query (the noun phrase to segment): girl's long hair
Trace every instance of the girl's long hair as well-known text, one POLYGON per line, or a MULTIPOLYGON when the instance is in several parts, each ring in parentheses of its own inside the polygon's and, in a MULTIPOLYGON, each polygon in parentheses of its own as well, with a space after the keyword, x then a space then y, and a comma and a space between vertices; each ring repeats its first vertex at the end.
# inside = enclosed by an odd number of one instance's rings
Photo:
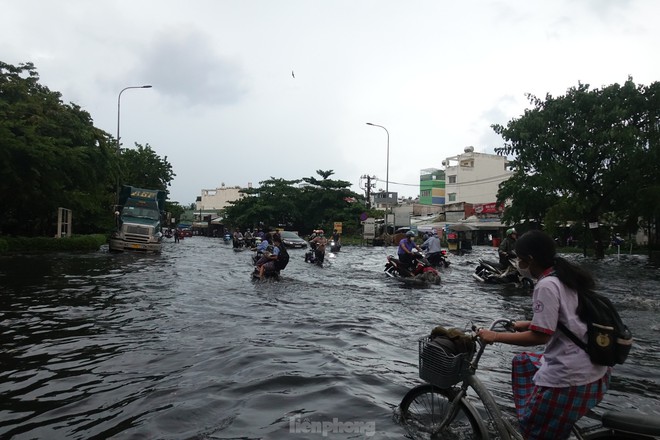
POLYGON ((593 292, 595 288, 595 282, 592 276, 589 272, 577 265, 572 263, 565 259, 556 255, 556 246, 554 240, 545 232, 538 230, 530 230, 521 236, 516 242, 515 248, 516 254, 520 257, 530 256, 539 265, 545 270, 551 267, 554 267, 555 274, 563 284, 581 294, 589 294, 593 292))

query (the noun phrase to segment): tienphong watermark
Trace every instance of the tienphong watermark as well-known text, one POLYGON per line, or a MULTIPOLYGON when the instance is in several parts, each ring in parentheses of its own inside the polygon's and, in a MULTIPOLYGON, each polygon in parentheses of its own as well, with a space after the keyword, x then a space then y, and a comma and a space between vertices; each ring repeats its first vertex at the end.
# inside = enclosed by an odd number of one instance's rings
POLYGON ((332 420, 314 421, 307 418, 302 419, 300 415, 296 415, 289 418, 289 425, 290 433, 299 434, 320 434, 323 438, 333 434, 360 434, 366 437, 372 437, 375 433, 375 421, 341 421, 337 418, 333 418, 332 420))

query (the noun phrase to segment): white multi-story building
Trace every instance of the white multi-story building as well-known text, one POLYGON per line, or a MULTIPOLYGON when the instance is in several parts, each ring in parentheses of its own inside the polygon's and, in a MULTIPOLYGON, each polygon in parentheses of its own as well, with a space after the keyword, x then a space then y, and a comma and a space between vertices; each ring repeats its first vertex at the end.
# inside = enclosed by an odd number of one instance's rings
MULTIPOLYGON (((201 189, 201 197, 198 197, 196 201, 196 208, 200 211, 219 211, 229 206, 229 202, 236 201, 246 196, 239 192, 242 188, 239 186, 226 187, 222 182, 221 187, 213 189, 201 189)), ((251 183, 248 183, 248 188, 251 188, 251 183)))
POLYGON ((460 202, 471 203, 490 203, 495 201, 500 183, 511 177, 512 172, 506 168, 508 161, 506 157, 487 153, 475 153, 473 146, 465 147, 463 154, 447 158, 441 163, 445 168, 445 204, 460 202))

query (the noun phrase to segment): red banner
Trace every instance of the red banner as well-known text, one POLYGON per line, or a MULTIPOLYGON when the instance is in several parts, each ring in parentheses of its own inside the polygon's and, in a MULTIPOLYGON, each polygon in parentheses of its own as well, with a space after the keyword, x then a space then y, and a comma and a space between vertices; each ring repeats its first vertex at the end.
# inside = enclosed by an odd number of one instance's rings
POLYGON ((504 203, 499 204, 495 202, 492 203, 480 204, 466 204, 465 210, 465 214, 466 218, 471 216, 484 217, 492 217, 493 215, 498 216, 502 213, 504 209, 504 203))

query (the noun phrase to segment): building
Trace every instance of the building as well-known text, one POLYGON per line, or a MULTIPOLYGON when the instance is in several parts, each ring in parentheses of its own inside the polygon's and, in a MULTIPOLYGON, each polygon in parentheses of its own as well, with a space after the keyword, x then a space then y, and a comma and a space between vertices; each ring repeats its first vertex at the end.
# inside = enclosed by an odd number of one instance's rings
POLYGON ((465 147, 463 154, 447 158, 443 162, 445 177, 445 203, 463 202, 468 203, 491 203, 496 200, 499 184, 507 180, 513 173, 507 169, 508 161, 506 157, 492 154, 480 153, 475 153, 473 146, 465 147))
POLYGON ((433 168, 427 168, 420 171, 420 204, 427 205, 445 205, 445 172, 441 170, 433 168))
POLYGON ((442 229, 449 231, 458 232, 456 245, 458 249, 470 247, 472 243, 477 244, 496 243, 506 226, 500 222, 504 206, 496 203, 500 183, 506 181, 513 173, 507 169, 508 161, 506 157, 484 153, 475 153, 473 146, 465 147, 463 154, 446 158, 442 163, 444 170, 429 168, 420 170, 420 203, 426 205, 439 206, 443 209, 438 215, 423 219, 415 219, 419 230, 442 229))
MULTIPOLYGON (((213 189, 201 189, 201 197, 197 197, 196 204, 197 210, 208 211, 219 211, 229 206, 230 202, 238 200, 246 196, 244 194, 240 193, 241 187, 237 186, 228 187, 222 182, 221 187, 213 189)), ((248 183, 248 188, 251 188, 251 183, 248 183)))

